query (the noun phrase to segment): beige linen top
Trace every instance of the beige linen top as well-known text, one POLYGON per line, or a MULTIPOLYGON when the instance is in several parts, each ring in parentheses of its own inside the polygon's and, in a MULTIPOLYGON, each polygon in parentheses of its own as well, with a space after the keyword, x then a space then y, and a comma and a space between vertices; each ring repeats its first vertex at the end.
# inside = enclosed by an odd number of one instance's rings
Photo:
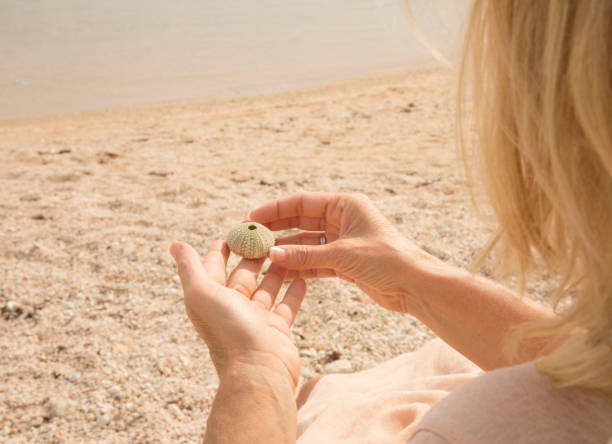
POLYGON ((612 404, 578 391, 555 388, 548 378, 538 373, 532 363, 484 373, 474 364, 437 338, 414 352, 405 354, 370 369, 351 374, 324 376, 313 388, 298 411, 298 444, 388 444, 516 444, 520 443, 547 444, 612 444, 612 404))
POLYGON ((538 373, 532 363, 498 370, 483 375, 458 388, 430 409, 417 426, 410 440, 409 444, 464 444, 491 443, 508 444, 512 443, 539 444, 612 444, 612 404, 580 391, 556 388, 547 377, 538 373))

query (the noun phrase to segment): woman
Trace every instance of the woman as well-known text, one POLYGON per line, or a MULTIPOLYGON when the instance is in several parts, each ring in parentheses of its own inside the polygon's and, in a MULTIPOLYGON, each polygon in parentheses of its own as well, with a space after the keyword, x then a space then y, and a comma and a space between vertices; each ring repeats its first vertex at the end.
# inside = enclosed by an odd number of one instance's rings
MULTIPOLYGON (((299 353, 290 340, 289 329, 305 293, 304 278, 336 276, 356 284, 379 304, 391 310, 407 313, 425 322, 441 339, 486 372, 466 382, 409 424, 395 424, 410 418, 389 414, 388 421, 371 426, 403 431, 399 434, 353 437, 353 442, 470 443, 513 442, 606 443, 612 432, 612 135, 612 0, 543 1, 477 0, 473 2, 465 49, 462 78, 472 78, 477 154, 485 186, 500 225, 492 244, 504 245, 506 264, 516 264, 522 277, 537 256, 563 279, 556 295, 571 302, 559 314, 522 299, 496 283, 441 262, 402 237, 364 196, 308 193, 283 198, 252 211, 249 218, 277 230, 296 227, 308 232, 284 239, 269 253, 273 264, 258 288, 255 283, 263 261, 242 261, 226 280, 225 269, 229 251, 224 241, 214 242, 203 262, 186 243, 173 243, 171 253, 178 263, 188 316, 208 346, 221 381, 208 421, 205 443, 294 443, 298 434, 298 415, 295 395, 299 374, 299 353), (269 311, 284 279, 293 280, 280 305, 269 311), (514 333, 517 353, 506 353, 509 332, 514 333)), ((328 438, 312 417, 306 423, 301 412, 321 401, 327 378, 307 385, 298 396, 300 407, 299 442, 338 442, 331 423, 328 438)), ((453 357, 462 371, 470 366, 453 357)), ((376 375, 385 375, 385 363, 376 375)))

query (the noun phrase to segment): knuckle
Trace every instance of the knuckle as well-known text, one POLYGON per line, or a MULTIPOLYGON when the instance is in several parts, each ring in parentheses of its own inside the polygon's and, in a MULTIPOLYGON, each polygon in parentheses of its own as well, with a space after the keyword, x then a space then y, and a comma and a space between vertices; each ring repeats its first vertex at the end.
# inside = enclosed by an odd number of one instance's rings
POLYGON ((304 201, 306 197, 303 193, 299 197, 297 204, 297 211, 300 216, 304 214, 304 201))
POLYGON ((328 210, 331 214, 336 216, 341 215, 346 208, 351 205, 352 199, 352 195, 345 193, 340 193, 337 197, 329 206, 328 210))
POLYGON ((360 193, 354 195, 354 203, 363 208, 366 207, 371 207, 373 204, 371 200, 367 195, 360 193))
POLYGON ((370 200, 368 196, 362 193, 351 193, 347 194, 344 194, 345 199, 349 201, 354 203, 358 203, 369 202, 370 200))
POLYGON ((294 260, 295 264, 299 266, 306 267, 310 261, 310 257, 307 250, 304 248, 299 248, 294 251, 294 260))
POLYGON ((339 202, 343 202, 352 201, 354 198, 355 194, 349 193, 340 193, 338 196, 338 200, 339 202))
POLYGON ((238 282, 237 282, 228 287, 246 296, 250 296, 250 290, 245 284, 238 282))

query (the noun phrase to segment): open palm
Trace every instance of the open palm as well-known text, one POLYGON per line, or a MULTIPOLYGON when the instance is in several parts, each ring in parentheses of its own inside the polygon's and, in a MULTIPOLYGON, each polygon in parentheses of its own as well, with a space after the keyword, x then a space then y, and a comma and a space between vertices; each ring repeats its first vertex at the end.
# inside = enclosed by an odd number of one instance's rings
POLYGON ((220 376, 237 363, 252 365, 275 365, 280 363, 295 387, 298 381, 300 366, 299 352, 291 341, 289 331, 305 294, 306 287, 303 280, 294 281, 279 304, 274 307, 274 302, 285 278, 286 269, 272 264, 258 287, 257 279, 265 259, 251 260, 243 259, 226 280, 226 269, 230 249, 224 241, 216 241, 211 246, 203 261, 192 247, 184 243, 176 243, 171 246, 171 253, 176 260, 183 288, 187 314, 199 334, 207 342, 211 357, 220 376))

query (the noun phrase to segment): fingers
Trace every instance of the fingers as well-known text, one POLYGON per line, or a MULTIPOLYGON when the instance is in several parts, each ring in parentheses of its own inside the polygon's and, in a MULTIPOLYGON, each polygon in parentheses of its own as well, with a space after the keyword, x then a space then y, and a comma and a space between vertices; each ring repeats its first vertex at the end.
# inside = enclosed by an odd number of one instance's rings
POLYGON ((270 310, 283 283, 286 273, 286 269, 272 263, 265 275, 265 276, 260 285, 251 297, 252 300, 266 310, 270 310))
POLYGON ((316 246, 304 245, 291 245, 275 246, 270 249, 269 257, 273 263, 283 266, 285 268, 293 270, 301 270, 321 268, 336 268, 337 264, 335 259, 337 255, 337 249, 334 243, 316 246))
POLYGON ((305 281, 300 279, 293 282, 289 287, 282 301, 278 304, 274 310, 274 313, 278 314, 287 324, 290 328, 293 322, 305 295, 306 289, 306 285, 305 281))
POLYGON ((338 238, 337 234, 331 233, 327 235, 323 232, 305 232, 294 235, 280 238, 276 238, 275 245, 319 245, 332 242, 338 238))
POLYGON ((245 296, 249 298, 257 286, 257 279, 266 257, 259 259, 242 259, 230 275, 227 282, 227 287, 235 290, 241 293, 245 296))
POLYGON ((330 193, 298 193, 268 203, 254 210, 249 214, 249 218, 254 221, 267 225, 273 222, 285 220, 282 226, 285 226, 292 221, 295 223, 294 227, 310 230, 315 229, 321 229, 318 220, 322 219, 327 222, 331 221, 329 210, 338 199, 339 195, 330 193), (301 223, 305 224, 305 229, 298 225, 301 223))
POLYGON ((227 243, 222 240, 217 240, 210 246, 209 250, 202 263, 208 275, 216 282, 221 285, 225 285, 227 263, 230 252, 227 243))
POLYGON ((303 216, 294 216, 294 217, 276 220, 264 224, 272 231, 279 231, 294 228, 298 228, 304 230, 328 230, 330 229, 338 231, 338 227, 328 222, 322 218, 314 218, 303 216))
POLYGON ((184 292, 186 293, 197 284, 200 284, 211 281, 207 275, 197 252, 189 245, 183 242, 175 242, 170 247, 170 253, 177 263, 179 277, 180 277, 184 292))
POLYGON ((289 270, 285 277, 286 280, 307 279, 322 278, 326 278, 337 277, 351 283, 355 283, 355 279, 352 278, 347 275, 337 273, 334 269, 311 269, 309 270, 289 270))
POLYGON ((323 268, 317 268, 319 269, 296 270, 289 270, 284 278, 287 280, 306 279, 323 278, 338 277, 338 274, 333 269, 323 268))

